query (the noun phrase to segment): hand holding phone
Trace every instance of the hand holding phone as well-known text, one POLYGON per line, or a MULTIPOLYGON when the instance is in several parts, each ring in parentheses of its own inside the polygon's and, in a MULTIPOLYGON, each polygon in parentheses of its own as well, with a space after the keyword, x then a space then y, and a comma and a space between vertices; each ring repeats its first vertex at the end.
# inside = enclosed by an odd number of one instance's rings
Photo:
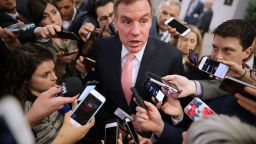
POLYGON ((191 30, 183 24, 177 20, 173 17, 172 17, 166 21, 165 22, 166 25, 170 27, 175 28, 178 33, 182 36, 184 36, 190 32, 191 30))
POLYGON ((229 69, 229 66, 213 59, 209 57, 205 56, 201 58, 201 60, 198 67, 199 69, 200 70, 205 72, 211 75, 215 76, 219 78, 224 78, 227 73, 229 69))
POLYGON ((195 98, 184 108, 184 112, 194 121, 198 120, 209 115, 217 114, 210 108, 210 107, 201 100, 199 98, 195 98))

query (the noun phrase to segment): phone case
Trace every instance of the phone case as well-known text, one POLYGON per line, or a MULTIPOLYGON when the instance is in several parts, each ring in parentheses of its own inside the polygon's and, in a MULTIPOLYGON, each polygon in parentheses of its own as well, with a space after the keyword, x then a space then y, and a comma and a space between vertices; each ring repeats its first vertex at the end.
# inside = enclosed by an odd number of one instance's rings
POLYGON ((96 63, 96 61, 87 57, 86 56, 83 62, 85 65, 87 71, 95 71, 96 63))
POLYGON ((135 87, 132 87, 131 90, 133 94, 134 95, 137 102, 139 106, 145 109, 146 108, 144 104, 144 100, 142 98, 138 93, 135 87))
POLYGON ((235 93, 239 93, 245 97, 246 97, 254 101, 256 101, 256 96, 254 96, 250 94, 245 91, 244 92, 244 88, 247 86, 250 87, 254 89, 256 89, 256 87, 252 85, 239 80, 234 78, 230 77, 227 76, 222 82, 220 86, 218 87, 221 89, 230 93, 234 95, 235 93))
POLYGON ((194 121, 201 119, 203 117, 205 117, 211 115, 216 114, 212 109, 201 100, 199 98, 195 98, 184 108, 184 112, 194 121))

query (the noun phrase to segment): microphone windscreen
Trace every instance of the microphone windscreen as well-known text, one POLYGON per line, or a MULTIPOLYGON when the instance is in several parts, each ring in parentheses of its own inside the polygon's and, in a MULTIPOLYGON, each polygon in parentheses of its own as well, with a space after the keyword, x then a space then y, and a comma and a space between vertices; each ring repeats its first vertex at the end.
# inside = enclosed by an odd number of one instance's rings
POLYGON ((79 78, 75 77, 70 77, 66 79, 65 82, 66 89, 67 91, 63 96, 73 97, 74 96, 81 92, 83 90, 83 86, 82 82, 79 78))

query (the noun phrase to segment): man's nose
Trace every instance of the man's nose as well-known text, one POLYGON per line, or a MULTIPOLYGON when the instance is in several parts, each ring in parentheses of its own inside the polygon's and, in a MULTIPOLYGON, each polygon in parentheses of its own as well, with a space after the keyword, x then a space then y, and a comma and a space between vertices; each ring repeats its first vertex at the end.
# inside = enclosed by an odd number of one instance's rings
POLYGON ((131 31, 132 35, 138 35, 140 32, 140 27, 139 23, 135 23, 137 22, 133 23, 132 28, 131 26, 131 31))

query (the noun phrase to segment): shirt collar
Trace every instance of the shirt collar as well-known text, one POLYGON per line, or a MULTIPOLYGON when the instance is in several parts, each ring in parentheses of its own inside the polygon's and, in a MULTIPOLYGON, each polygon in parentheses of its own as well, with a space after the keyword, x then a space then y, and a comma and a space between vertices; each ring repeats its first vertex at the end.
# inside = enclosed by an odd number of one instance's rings
MULTIPOLYGON (((145 48, 147 44, 147 41, 145 44, 139 52, 135 53, 135 56, 137 60, 141 62, 145 49, 145 48)), ((121 59, 124 59, 129 52, 126 47, 122 44, 121 59)))
POLYGON ((15 17, 19 15, 19 14, 16 10, 16 13, 11 13, 5 12, 5 13, 15 19, 17 18, 15 17))

